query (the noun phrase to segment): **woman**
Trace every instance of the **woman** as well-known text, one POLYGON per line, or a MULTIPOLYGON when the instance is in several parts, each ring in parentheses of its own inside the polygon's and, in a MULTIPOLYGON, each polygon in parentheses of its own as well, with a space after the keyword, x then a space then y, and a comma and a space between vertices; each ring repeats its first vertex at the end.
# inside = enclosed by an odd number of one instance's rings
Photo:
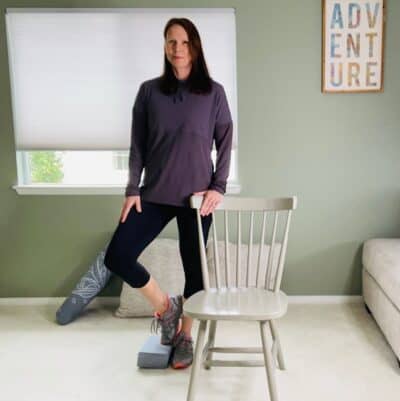
POLYGON ((190 208, 189 201, 191 194, 204 195, 200 211, 205 244, 207 240, 212 218, 211 214, 222 199, 225 192, 229 169, 232 140, 232 121, 223 86, 210 78, 204 57, 199 33, 193 23, 185 18, 173 18, 167 22, 164 31, 164 71, 162 76, 143 82, 139 89, 133 109, 131 146, 129 160, 129 178, 119 224, 113 236, 105 257, 105 265, 134 288, 138 288, 154 307, 157 326, 161 326, 161 344, 173 344, 174 349, 172 361, 172 368, 185 368, 193 362, 193 342, 191 337, 192 319, 182 315, 182 302, 203 288, 197 233, 196 210, 190 208), (161 290, 157 283, 137 260, 138 256, 175 216, 177 220, 180 252, 185 274, 185 286, 183 296, 169 296, 161 290), (214 172, 211 157, 212 144, 215 139, 217 154, 216 168, 214 172), (145 166, 144 186, 139 187, 141 173, 145 166))

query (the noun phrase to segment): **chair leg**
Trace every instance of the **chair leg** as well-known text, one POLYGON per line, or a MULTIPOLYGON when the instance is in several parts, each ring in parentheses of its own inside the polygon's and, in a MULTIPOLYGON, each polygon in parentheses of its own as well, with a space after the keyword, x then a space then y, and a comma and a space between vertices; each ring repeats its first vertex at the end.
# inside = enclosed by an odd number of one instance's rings
POLYGON ((270 328, 272 337, 277 346, 278 353, 277 353, 279 369, 281 370, 285 370, 286 368, 283 356, 283 354, 279 337, 278 328, 277 330, 276 322, 270 319, 269 324, 270 328))
POLYGON ((275 365, 271 351, 271 347, 267 338, 266 327, 267 322, 261 320, 260 325, 260 329, 264 358, 268 385, 270 398, 271 401, 278 401, 278 397, 276 384, 275 373, 275 365))
MULTIPOLYGON (((213 347, 215 343, 215 338, 217 322, 218 321, 214 320, 210 322, 210 326, 208 338, 208 342, 210 347, 213 347)), ((212 353, 210 350, 207 354, 206 361, 211 361, 212 359, 212 353)), ((207 366, 204 368, 208 370, 211 369, 211 366, 207 366)))
POLYGON ((200 321, 196 343, 195 347, 195 351, 192 365, 189 386, 187 396, 187 401, 193 401, 198 377, 200 371, 202 355, 203 348, 206 328, 207 324, 207 321, 200 321))

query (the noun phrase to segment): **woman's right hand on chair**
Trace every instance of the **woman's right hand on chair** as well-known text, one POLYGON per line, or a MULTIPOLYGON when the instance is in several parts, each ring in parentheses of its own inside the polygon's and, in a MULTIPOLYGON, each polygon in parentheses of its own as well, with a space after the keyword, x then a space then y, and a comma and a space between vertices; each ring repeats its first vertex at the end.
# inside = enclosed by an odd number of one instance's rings
POLYGON ((137 212, 141 213, 142 211, 141 204, 141 200, 139 195, 135 196, 128 196, 126 197, 122 208, 121 213, 120 219, 121 223, 124 223, 130 211, 133 206, 137 206, 136 207, 137 212))

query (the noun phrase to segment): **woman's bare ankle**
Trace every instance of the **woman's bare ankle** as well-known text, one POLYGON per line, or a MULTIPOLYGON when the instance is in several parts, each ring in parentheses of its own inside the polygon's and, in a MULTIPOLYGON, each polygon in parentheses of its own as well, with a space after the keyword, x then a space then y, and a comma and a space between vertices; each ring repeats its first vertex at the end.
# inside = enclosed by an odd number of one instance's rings
POLYGON ((162 316, 165 313, 169 306, 169 298, 168 294, 165 294, 163 300, 159 306, 155 311, 158 316, 162 316))

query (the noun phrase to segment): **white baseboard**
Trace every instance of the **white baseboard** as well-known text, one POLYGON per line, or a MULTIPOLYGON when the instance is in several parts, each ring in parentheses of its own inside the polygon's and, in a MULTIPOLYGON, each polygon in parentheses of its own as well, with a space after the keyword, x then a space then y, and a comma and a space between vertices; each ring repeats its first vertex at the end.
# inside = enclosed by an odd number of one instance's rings
POLYGON ((288 296, 289 300, 289 304, 333 304, 354 303, 362 303, 363 299, 362 295, 313 295, 311 296, 288 296))
MULTIPOLYGON (((288 296, 289 300, 289 304, 334 304, 355 303, 359 303, 363 302, 363 297, 360 295, 342 295, 334 296, 314 295, 308 296, 288 296)), ((0 306, 4 305, 11 306, 36 305, 61 305, 64 301, 66 297, 21 297, 15 298, 9 297, 11 298, 0 298, 0 306)), ((119 306, 119 296, 115 296, 111 297, 97 297, 89 304, 92 306, 119 306)))

